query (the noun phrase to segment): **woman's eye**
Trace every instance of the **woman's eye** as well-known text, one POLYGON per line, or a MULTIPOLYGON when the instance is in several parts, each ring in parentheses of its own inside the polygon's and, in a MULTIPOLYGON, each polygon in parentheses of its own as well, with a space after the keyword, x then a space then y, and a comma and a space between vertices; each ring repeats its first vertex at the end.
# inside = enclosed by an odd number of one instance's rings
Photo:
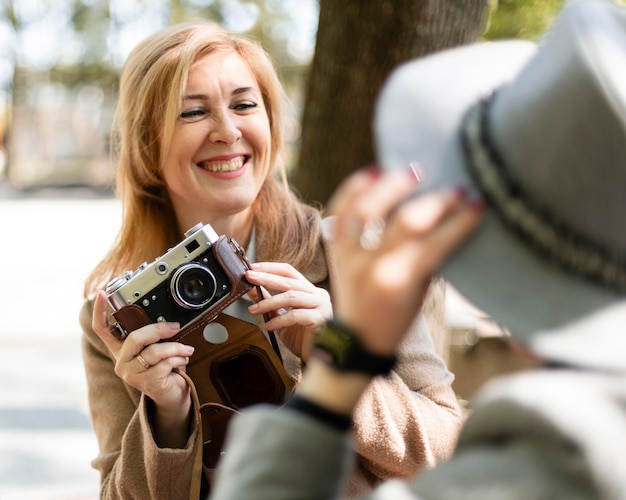
POLYGON ((187 121, 196 121, 202 118, 206 115, 206 111, 200 108, 196 108, 184 111, 180 114, 180 119, 187 121))
POLYGON ((238 103, 233 106, 233 110, 234 109, 238 111, 244 111, 250 109, 256 108, 257 104, 253 102, 241 102, 243 103, 238 103))

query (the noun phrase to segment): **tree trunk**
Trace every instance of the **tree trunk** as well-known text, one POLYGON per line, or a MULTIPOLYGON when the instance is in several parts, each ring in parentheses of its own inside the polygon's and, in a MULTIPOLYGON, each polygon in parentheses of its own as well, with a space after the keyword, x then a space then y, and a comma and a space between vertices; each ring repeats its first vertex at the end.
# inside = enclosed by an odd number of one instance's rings
POLYGON ((306 201, 324 204, 342 179, 355 169, 373 163, 374 157, 371 126, 373 107, 382 84, 394 67, 405 61, 447 48, 472 42, 478 38, 489 0, 320 0, 320 9, 316 48, 310 72, 303 117, 299 161, 294 174, 293 185, 306 201))

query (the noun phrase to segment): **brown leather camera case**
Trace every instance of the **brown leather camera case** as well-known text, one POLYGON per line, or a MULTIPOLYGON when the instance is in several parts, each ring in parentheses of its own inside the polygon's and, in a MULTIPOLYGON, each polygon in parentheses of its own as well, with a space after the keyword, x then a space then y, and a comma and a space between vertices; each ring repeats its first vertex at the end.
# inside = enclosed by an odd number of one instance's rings
MULTIPOLYGON (((282 404, 290 395, 296 382, 285 371, 276 344, 272 345, 258 326, 225 314, 221 312, 253 287, 244 277, 249 267, 242 250, 236 242, 221 236, 212 247, 215 257, 230 278, 231 292, 228 298, 216 306, 205 311, 194 321, 186 326, 171 340, 180 341, 193 346, 195 350, 186 369, 186 373, 193 383, 192 391, 196 392, 200 406, 199 411, 202 420, 203 448, 203 463, 210 468, 216 467, 223 444, 226 428, 231 417, 239 409, 258 403, 282 404), (224 327, 228 338, 222 343, 217 344, 206 341, 203 330, 211 323, 218 323, 224 327)), ((112 315, 129 333, 152 322, 140 306, 133 304, 121 308, 112 315)), ((114 326, 111 330, 118 336, 119 332, 114 326)))
MULTIPOLYGON (((183 328, 172 340, 180 340, 196 331, 201 330, 216 317, 223 310, 251 289, 252 285, 245 278, 245 274, 249 267, 248 262, 242 249, 233 238, 228 239, 222 234, 211 248, 216 259, 227 276, 231 286, 231 292, 225 300, 202 312, 200 316, 183 328)), ((152 322, 140 305, 132 304, 123 307, 111 314, 126 332, 131 332, 152 322)), ((110 330, 119 338, 121 332, 113 324, 110 330)))

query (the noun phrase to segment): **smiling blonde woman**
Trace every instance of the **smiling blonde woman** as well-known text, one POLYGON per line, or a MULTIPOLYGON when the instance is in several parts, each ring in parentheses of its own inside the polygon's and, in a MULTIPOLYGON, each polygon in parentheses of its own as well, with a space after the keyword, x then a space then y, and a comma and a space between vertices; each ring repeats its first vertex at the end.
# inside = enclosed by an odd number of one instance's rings
MULTIPOLYGON (((186 230, 200 222, 211 225, 217 233, 236 239, 253 264, 247 280, 272 292, 255 304, 244 296, 225 312, 277 334, 285 369, 297 384, 310 353, 311 341, 321 325, 332 316, 332 297, 338 284, 332 256, 331 219, 324 219, 319 211, 300 202, 285 182, 283 155, 283 90, 269 57, 257 43, 204 21, 169 27, 140 43, 130 55, 122 74, 115 140, 119 168, 118 187, 123 207, 122 225, 114 245, 87 280, 81 320, 91 416, 99 444, 99 454, 92 464, 101 472, 101 498, 187 498, 200 495, 193 486, 202 482, 202 495, 209 491, 213 472, 205 460, 202 471, 194 468, 194 459, 203 448, 200 421, 190 395, 191 387, 178 372, 194 361, 193 349, 183 342, 168 341, 180 330, 177 322, 161 322, 138 328, 123 342, 110 334, 103 286, 112 278, 153 260, 181 241, 186 230)), ((450 384, 454 378, 436 352, 424 316, 417 316, 393 373, 377 380, 361 399, 353 430, 359 461, 347 487, 350 494, 365 491, 383 478, 406 477, 450 455, 462 417, 450 384)))

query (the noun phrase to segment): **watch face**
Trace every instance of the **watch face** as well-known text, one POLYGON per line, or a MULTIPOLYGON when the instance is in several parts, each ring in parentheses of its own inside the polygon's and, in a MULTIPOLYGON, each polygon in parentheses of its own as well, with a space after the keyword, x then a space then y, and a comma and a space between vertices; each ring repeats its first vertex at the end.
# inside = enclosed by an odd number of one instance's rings
POLYGON ((330 355, 335 366, 339 366, 345 358, 345 353, 352 341, 352 337, 347 333, 337 328, 330 324, 326 324, 322 329, 315 342, 315 346, 326 352, 330 355))
POLYGON ((324 326, 315 341, 314 350, 315 355, 338 370, 359 372, 374 376, 379 375, 388 375, 397 361, 395 356, 386 357, 370 353, 361 344, 355 334, 335 321, 328 321, 324 326))

